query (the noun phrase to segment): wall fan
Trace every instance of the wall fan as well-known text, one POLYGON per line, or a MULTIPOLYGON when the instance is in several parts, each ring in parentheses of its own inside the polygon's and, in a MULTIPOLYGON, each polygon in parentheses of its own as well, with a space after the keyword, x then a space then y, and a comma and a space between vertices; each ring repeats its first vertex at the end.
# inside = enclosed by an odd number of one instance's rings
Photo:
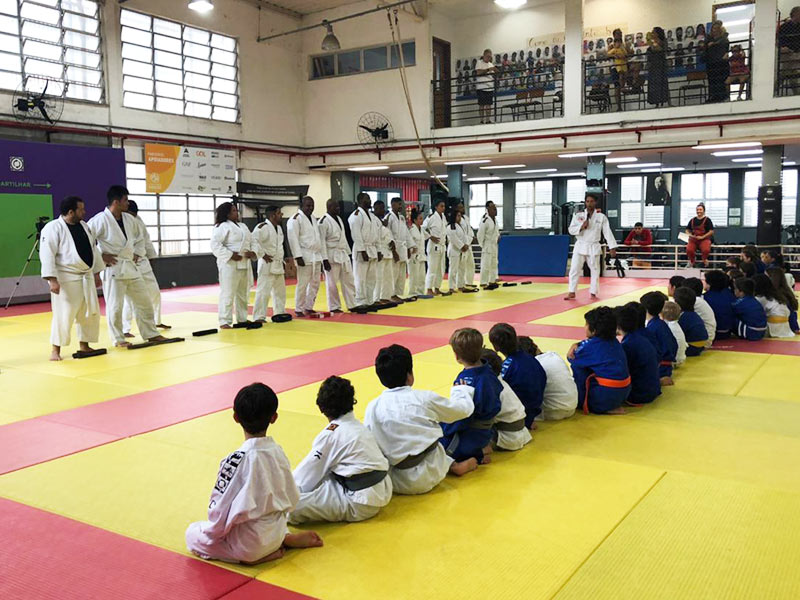
POLYGON ((359 141, 364 148, 378 151, 395 142, 393 127, 386 116, 376 112, 368 112, 361 116, 358 122, 357 129, 357 134, 359 141))
POLYGON ((64 106, 63 94, 66 86, 64 82, 43 77, 27 76, 15 92, 12 99, 12 108, 14 116, 20 121, 33 120, 42 120, 52 125, 59 121, 62 115, 64 106))

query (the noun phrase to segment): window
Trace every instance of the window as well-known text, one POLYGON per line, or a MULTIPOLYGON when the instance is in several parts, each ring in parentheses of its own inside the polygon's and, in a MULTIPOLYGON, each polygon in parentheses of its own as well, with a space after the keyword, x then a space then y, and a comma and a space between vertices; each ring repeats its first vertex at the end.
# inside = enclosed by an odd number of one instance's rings
MULTIPOLYGON (((310 57, 310 80, 382 70, 400 68, 400 62, 396 45, 390 44, 382 46, 347 50, 334 53, 314 56, 310 57)), ((409 66, 415 66, 415 41, 402 42, 404 65, 409 66)))
POLYGON ((470 224, 474 230, 479 228, 481 219, 486 211, 485 205, 488 201, 492 201, 497 208, 497 214, 496 219, 499 229, 503 229, 503 183, 497 183, 481 184, 478 183, 469 185, 469 214, 470 224))
POLYGON ((124 9, 121 12, 121 24, 123 88, 123 105, 127 107, 223 121, 235 122, 239 121, 238 66, 237 39, 124 9))
POLYGON ((585 179, 568 179, 566 187, 566 201, 574 203, 583 203, 585 199, 586 187, 586 183, 585 179))
POLYGON ((728 194, 729 174, 725 172, 716 172, 714 173, 696 173, 681 175, 681 182, 680 226, 682 227, 695 217, 697 204, 703 202, 706 207, 706 214, 711 220, 715 227, 728 227, 728 194))
POLYGON ((645 206, 647 178, 643 176, 632 176, 620 178, 621 187, 620 228, 633 228, 637 222, 642 222, 645 227, 651 228, 664 227, 665 206, 645 206))
POLYGON ((216 206, 230 200, 230 196, 202 195, 188 195, 146 194, 145 164, 135 163, 126 163, 127 186, 130 193, 129 199, 136 201, 139 209, 139 215, 147 226, 148 232, 159 256, 165 256, 210 253, 210 239, 213 229, 216 206))
POLYGON ((47 94, 98 103, 103 101, 104 90, 100 41, 100 24, 99 3, 94 0, 0 0, 0 88, 10 90, 18 89, 24 80, 26 91, 41 93, 47 84, 47 94))
POLYGON ((515 215, 515 229, 522 229, 543 228, 552 229, 552 207, 553 185, 552 180, 541 180, 533 182, 517 182, 515 190, 515 203, 514 207, 515 215))
MULTIPOLYGON (((798 182, 798 171, 794 169, 782 170, 782 226, 789 226, 796 224, 796 217, 798 182)), ((758 192, 762 182, 762 175, 760 171, 749 171, 745 173, 744 186, 744 206, 743 227, 756 227, 758 223, 758 192)))

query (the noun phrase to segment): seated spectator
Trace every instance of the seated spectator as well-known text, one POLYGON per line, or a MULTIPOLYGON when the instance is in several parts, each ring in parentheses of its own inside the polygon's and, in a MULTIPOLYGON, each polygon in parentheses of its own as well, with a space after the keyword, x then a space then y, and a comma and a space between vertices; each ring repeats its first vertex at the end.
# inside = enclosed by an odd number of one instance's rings
MULTIPOLYGON (((778 31, 779 61, 780 66, 781 88, 784 84, 782 79, 788 76, 796 75, 800 69, 800 5, 791 9, 789 18, 785 19, 781 24, 778 31)), ((796 92, 797 80, 789 86, 794 94, 796 92)))
POLYGON ((624 240, 624 245, 631 247, 630 254, 637 254, 649 256, 652 249, 653 239, 651 231, 643 226, 642 222, 636 222, 632 230, 624 240))
POLYGON ((739 86, 736 100, 741 100, 743 92, 747 89, 747 85, 750 80, 750 70, 746 63, 746 56, 740 44, 737 44, 731 47, 731 53, 729 59, 730 74, 725 83, 729 86, 736 83, 739 86))

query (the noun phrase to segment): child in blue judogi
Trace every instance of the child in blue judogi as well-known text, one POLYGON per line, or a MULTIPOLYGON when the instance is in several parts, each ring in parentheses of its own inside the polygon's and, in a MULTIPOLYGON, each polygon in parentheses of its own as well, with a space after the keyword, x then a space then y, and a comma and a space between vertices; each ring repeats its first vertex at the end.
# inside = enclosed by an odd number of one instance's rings
POLYGON ((602 306, 585 313, 585 328, 587 339, 571 347, 567 357, 572 366, 573 374, 578 390, 578 401, 584 412, 614 414, 624 413, 623 404, 628 398, 631 388, 631 380, 625 353, 616 336, 617 325, 612 309, 608 307, 602 306))
POLYGON ((449 456, 458 462, 474 457, 481 465, 490 462, 491 447, 494 420, 501 408, 500 395, 502 391, 502 385, 488 364, 481 361, 483 337, 479 331, 469 328, 455 330, 449 340, 457 361, 465 367, 456 378, 454 385, 466 385, 474 389, 473 399, 474 411, 470 417, 451 423, 442 423, 443 436, 441 442, 449 456))
POLYGON ((767 331, 767 318, 763 306, 754 298, 755 284, 751 279, 739 278, 734 281, 735 293, 737 300, 732 304, 735 317, 733 331, 741 338, 750 341, 757 341, 763 339, 767 331))
POLYGON ((687 357, 700 355, 705 347, 708 339, 708 333, 701 317, 694 312, 694 306, 697 297, 695 291, 687 287, 680 287, 675 290, 674 297, 675 302, 680 306, 682 312, 678 322, 685 335, 688 346, 686 352, 687 357))
POLYGON ((658 291, 653 291, 643 295, 640 300, 646 312, 646 323, 645 330, 656 349, 659 362, 659 375, 661 386, 673 385, 672 374, 678 351, 678 343, 666 322, 661 319, 660 315, 668 296, 658 291))
POLYGON ((714 313, 716 321, 716 334, 715 339, 728 339, 732 333, 733 323, 735 318, 732 306, 736 298, 731 290, 728 276, 722 270, 713 270, 705 273, 705 292, 703 296, 706 301, 711 307, 714 313))
POLYGON ((626 403, 632 405, 648 404, 661 394, 661 385, 658 371, 659 365, 658 354, 645 329, 645 310, 640 303, 631 302, 614 310, 617 321, 617 332, 623 336, 621 344, 627 358, 628 368, 631 379, 631 391, 626 403))

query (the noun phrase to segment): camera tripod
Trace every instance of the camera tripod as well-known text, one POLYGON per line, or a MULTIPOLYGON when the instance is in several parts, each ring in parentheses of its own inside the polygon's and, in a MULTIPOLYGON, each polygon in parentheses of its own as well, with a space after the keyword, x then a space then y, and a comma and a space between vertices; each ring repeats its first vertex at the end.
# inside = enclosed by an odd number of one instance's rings
POLYGON ((26 239, 29 239, 35 236, 35 240, 26 260, 24 264, 21 272, 15 283, 14 287, 5 305, 4 309, 8 309, 17 291, 27 269, 34 256, 34 254, 38 252, 40 241, 40 231, 38 227, 36 232, 29 235, 26 239))

